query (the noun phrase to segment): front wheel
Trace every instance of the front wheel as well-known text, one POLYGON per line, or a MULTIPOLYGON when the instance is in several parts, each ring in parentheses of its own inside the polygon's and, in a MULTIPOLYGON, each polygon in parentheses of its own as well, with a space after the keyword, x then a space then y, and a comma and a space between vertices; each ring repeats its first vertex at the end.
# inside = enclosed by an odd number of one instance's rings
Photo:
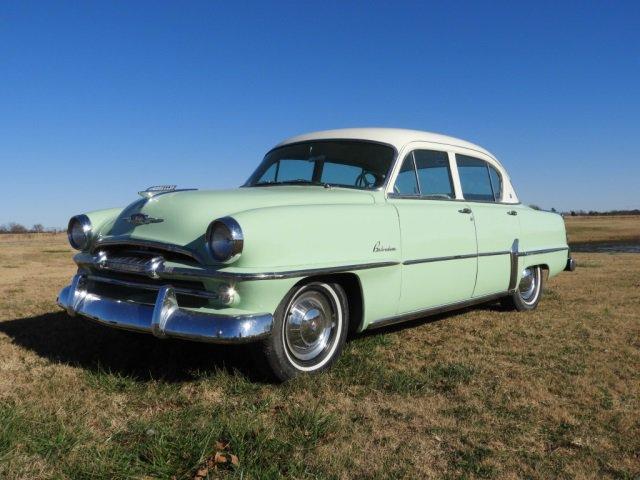
POLYGON ((347 298, 342 286, 333 283, 313 282, 294 287, 285 297, 275 312, 272 333, 264 342, 264 354, 273 374, 281 381, 286 381, 300 374, 320 372, 329 368, 341 354, 347 335, 349 322, 347 298))
POLYGON ((543 279, 542 270, 540 266, 529 267, 524 269, 516 291, 509 296, 505 298, 505 305, 509 307, 514 308, 519 311, 526 311, 536 309, 542 294, 543 279))

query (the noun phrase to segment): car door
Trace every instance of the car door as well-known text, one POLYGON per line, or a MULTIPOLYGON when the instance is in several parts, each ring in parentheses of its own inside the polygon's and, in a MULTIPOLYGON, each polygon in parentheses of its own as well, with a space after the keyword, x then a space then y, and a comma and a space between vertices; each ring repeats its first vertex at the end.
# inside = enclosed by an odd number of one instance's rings
POLYGON ((457 200, 452 173, 452 160, 446 151, 418 147, 404 157, 392 190, 388 195, 388 202, 395 206, 399 217, 403 266, 401 294, 398 313, 402 314, 454 303, 470 299, 474 288, 476 272, 476 244, 474 222, 468 205, 457 200))
POLYGON ((519 236, 519 224, 516 210, 513 205, 502 203, 502 178, 500 172, 487 161, 474 156, 456 153, 456 164, 463 196, 470 206, 475 220, 478 252, 477 275, 476 283, 473 293, 474 298, 508 291, 512 268, 511 251, 517 246, 513 244, 519 236))

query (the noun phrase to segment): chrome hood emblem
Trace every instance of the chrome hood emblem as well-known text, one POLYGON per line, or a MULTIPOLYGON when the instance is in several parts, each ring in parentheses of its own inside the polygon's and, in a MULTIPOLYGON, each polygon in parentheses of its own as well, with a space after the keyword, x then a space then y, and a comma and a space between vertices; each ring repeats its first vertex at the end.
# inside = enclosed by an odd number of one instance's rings
POLYGON ((143 191, 137 193, 144 198, 149 199, 163 194, 176 192, 191 191, 198 190, 194 188, 178 189, 176 185, 159 185, 150 187, 143 191))
POLYGON ((164 221, 164 219, 151 217, 145 214, 141 213, 135 213, 130 216, 126 221, 136 226, 145 225, 155 223, 160 223, 164 221))
POLYGON ((151 198, 154 196, 165 193, 169 193, 175 191, 177 186, 175 185, 159 185, 150 187, 143 191, 138 192, 139 195, 145 198, 151 198))

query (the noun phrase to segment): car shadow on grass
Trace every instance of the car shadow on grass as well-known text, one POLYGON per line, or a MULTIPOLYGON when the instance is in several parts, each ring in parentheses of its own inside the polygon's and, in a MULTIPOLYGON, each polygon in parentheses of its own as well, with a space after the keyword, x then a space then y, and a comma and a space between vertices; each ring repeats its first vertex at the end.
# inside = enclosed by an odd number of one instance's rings
MULTIPOLYGON (((171 339, 161 340, 149 334, 130 332, 104 327, 80 317, 70 317, 64 312, 53 312, 40 315, 10 320, 0 322, 0 331, 10 337, 13 343, 30 350, 51 361, 80 367, 93 372, 108 372, 124 376, 137 381, 162 381, 172 383, 189 382, 217 372, 240 373, 250 381, 258 383, 272 383, 273 379, 263 366, 266 360, 259 355, 259 344, 235 345, 215 345, 171 339)), ((363 332, 352 336, 349 341, 415 328, 456 316, 473 309, 504 311, 503 307, 494 303, 438 314, 363 332)))
POLYGON ((125 376, 138 381, 149 381, 160 380, 173 383, 186 382, 221 371, 232 373, 237 372, 256 382, 269 382, 268 377, 256 365, 256 345, 215 345, 177 340, 161 340, 151 335, 108 328, 79 317, 70 317, 64 312, 52 312, 46 314, 0 322, 0 331, 10 337, 14 343, 54 362, 60 362, 97 372, 109 372, 125 376))

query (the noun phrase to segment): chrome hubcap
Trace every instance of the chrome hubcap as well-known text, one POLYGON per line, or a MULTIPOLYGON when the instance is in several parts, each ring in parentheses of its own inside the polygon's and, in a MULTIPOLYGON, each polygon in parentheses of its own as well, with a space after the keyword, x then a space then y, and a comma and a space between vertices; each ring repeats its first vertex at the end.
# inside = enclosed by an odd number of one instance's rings
POLYGON ((290 307, 286 320, 285 331, 286 346, 294 357, 303 361, 311 360, 321 354, 327 346, 335 325, 331 304, 321 292, 309 291, 302 294, 296 298, 290 307))
POLYGON ((523 271, 519 286, 519 292, 522 299, 526 302, 531 301, 535 297, 537 286, 537 279, 536 270, 531 268, 527 268, 523 271))

